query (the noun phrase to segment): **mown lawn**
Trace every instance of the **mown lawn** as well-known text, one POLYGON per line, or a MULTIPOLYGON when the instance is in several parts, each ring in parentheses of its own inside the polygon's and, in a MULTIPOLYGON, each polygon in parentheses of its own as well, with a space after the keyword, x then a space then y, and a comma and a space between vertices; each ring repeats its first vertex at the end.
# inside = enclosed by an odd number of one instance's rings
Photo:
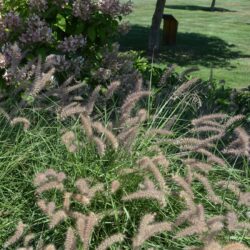
MULTIPOLYGON (((198 0, 194 1, 178 0, 167 0, 167 4, 164 12, 175 16, 179 22, 177 45, 172 47, 162 45, 159 57, 156 59, 159 64, 164 65, 171 63, 175 63, 182 68, 194 65, 198 65, 201 70, 196 74, 205 79, 208 79, 212 68, 214 77, 220 80, 224 79, 227 85, 238 88, 250 85, 250 0, 231 0, 217 1, 217 8, 215 12, 210 12, 208 9, 212 0, 198 0)), ((134 0, 134 11, 128 18, 132 26, 130 31, 126 36, 121 39, 121 45, 123 49, 144 50, 147 48, 147 41, 149 28, 156 1, 148 0, 134 0)))

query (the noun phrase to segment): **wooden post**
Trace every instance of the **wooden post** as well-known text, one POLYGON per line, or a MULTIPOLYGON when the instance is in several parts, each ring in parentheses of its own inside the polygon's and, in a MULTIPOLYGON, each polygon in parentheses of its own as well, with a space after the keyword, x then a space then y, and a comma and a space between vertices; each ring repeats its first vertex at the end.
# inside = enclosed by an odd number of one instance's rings
POLYGON ((177 34, 178 28, 178 21, 171 15, 165 15, 167 14, 163 15, 164 22, 163 29, 163 43, 166 45, 176 45, 177 34))

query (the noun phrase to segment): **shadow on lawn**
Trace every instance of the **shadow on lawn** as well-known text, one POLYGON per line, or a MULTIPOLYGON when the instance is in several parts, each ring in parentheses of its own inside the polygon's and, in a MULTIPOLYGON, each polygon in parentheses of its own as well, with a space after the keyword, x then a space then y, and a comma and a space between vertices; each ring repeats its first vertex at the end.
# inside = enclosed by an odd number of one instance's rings
MULTIPOLYGON (((177 46, 161 46, 161 49, 156 59, 157 62, 161 62, 176 63, 181 66, 193 65, 197 65, 217 67, 221 67, 234 68, 230 64, 230 60, 245 57, 250 57, 250 55, 245 55, 241 52, 235 50, 235 45, 229 44, 225 41, 218 37, 214 36, 207 36, 203 34, 195 33, 184 33, 180 32, 177 36, 177 46)), ((122 51, 131 50, 146 51, 149 31, 149 28, 144 27, 136 25, 131 27, 130 32, 120 40, 121 48, 122 51)))
POLYGON ((211 11, 210 7, 199 6, 195 5, 166 5, 166 8, 169 9, 185 10, 196 11, 201 11, 218 12, 236 12, 235 10, 231 10, 223 8, 219 8, 215 7, 213 11, 211 11))

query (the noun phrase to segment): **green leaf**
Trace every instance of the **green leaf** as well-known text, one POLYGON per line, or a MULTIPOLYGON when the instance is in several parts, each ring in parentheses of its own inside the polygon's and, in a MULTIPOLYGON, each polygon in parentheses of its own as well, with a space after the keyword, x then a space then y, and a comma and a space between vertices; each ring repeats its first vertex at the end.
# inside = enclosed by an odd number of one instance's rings
POLYGON ((60 14, 57 14, 56 18, 57 22, 56 22, 55 26, 59 28, 63 31, 65 32, 66 30, 66 21, 65 17, 60 14))
POLYGON ((46 58, 46 57, 48 53, 47 49, 44 47, 39 47, 35 49, 35 54, 38 55, 42 56, 43 59, 46 58))
POLYGON ((87 31, 88 36, 91 41, 94 42, 96 37, 96 32, 95 27, 91 26, 93 27, 89 27, 87 31))
POLYGON ((106 36, 104 29, 99 29, 98 32, 98 34, 101 39, 101 40, 105 40, 106 36))
POLYGON ((76 28, 75 32, 77 35, 81 34, 84 30, 85 27, 84 22, 78 22, 76 26, 76 28))

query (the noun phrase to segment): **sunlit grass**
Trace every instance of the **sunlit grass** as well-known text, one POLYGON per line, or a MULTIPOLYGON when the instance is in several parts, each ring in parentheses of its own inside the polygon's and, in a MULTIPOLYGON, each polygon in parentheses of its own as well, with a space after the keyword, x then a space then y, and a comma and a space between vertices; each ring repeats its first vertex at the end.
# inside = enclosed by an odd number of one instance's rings
MULTIPOLYGON (((179 22, 179 26, 177 40, 177 45, 174 47, 161 46, 160 57, 157 63, 163 66, 169 63, 175 63, 182 68, 194 65, 200 66, 200 71, 194 74, 199 76, 206 80, 210 77, 210 69, 214 67, 214 77, 220 80, 222 79, 226 81, 227 86, 232 86, 237 88, 246 86, 250 84, 250 55, 249 50, 250 42, 249 38, 250 30, 250 3, 248 0, 228 1, 217 1, 218 11, 212 12, 203 9, 210 6, 211 0, 200 0, 189 2, 182 0, 175 1, 171 0, 166 2, 165 13, 174 15, 179 22)), ((134 11, 128 18, 132 25, 132 29, 128 35, 121 39, 122 48, 127 49, 146 50, 147 44, 148 32, 154 8, 155 2, 147 0, 134 0, 134 11)))

